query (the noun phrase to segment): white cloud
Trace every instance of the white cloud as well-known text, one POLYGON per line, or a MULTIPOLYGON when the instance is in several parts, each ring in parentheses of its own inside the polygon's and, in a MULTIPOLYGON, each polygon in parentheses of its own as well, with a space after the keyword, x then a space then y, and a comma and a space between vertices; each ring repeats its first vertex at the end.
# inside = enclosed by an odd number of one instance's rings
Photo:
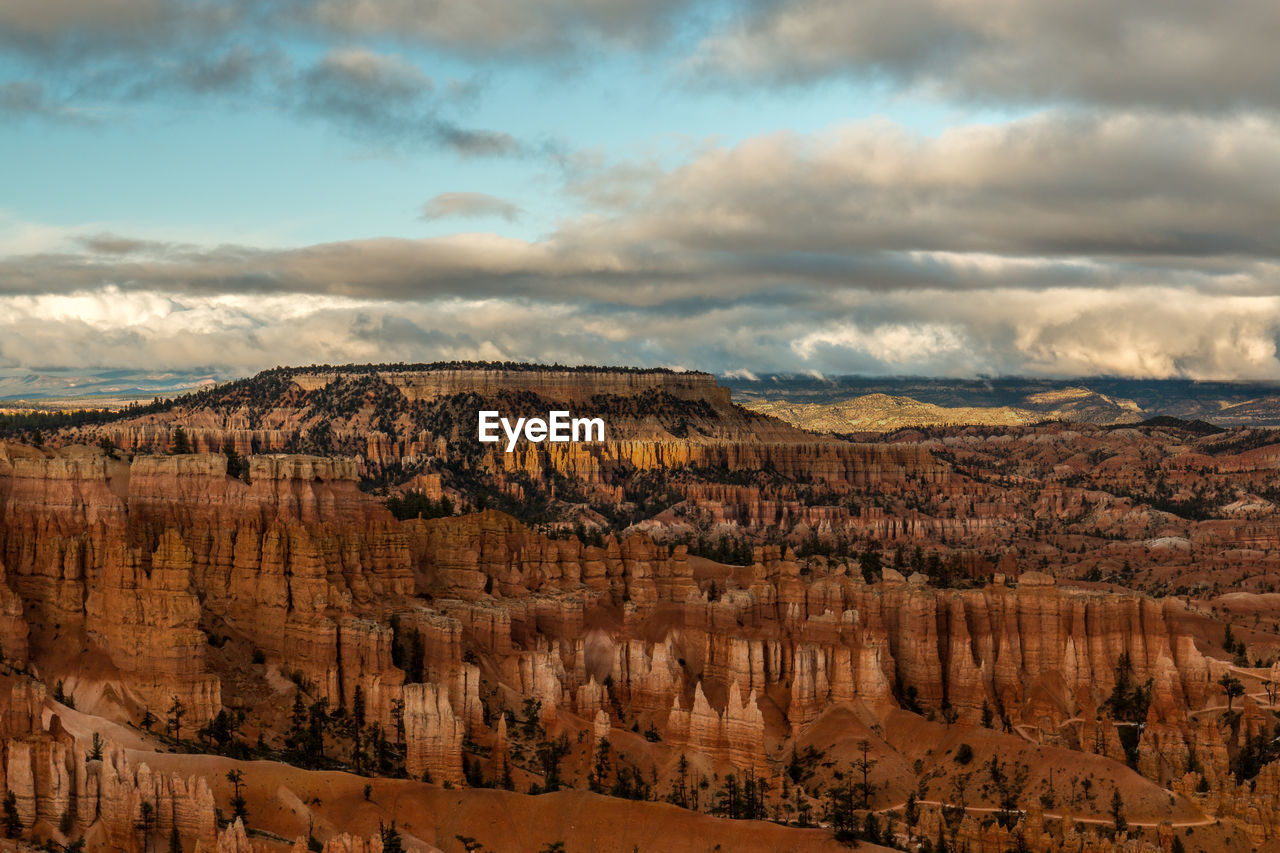
POLYGON ((833 347, 858 351, 885 365, 906 365, 934 360, 942 356, 963 352, 967 347, 964 337, 958 328, 936 323, 918 324, 889 324, 864 330, 855 324, 836 323, 806 335, 792 343, 792 348, 802 359, 809 360, 820 347, 833 347))

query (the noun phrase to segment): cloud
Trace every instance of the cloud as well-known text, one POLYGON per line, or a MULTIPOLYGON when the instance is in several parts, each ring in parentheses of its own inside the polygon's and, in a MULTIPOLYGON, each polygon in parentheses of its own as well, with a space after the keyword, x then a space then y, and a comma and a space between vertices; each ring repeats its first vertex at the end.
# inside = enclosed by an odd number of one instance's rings
POLYGON ((31 56, 47 59, 82 59, 89 55, 124 52, 146 52, 158 46, 171 46, 178 42, 203 41, 225 33, 244 21, 247 5, 236 0, 192 0, 186 3, 175 0, 41 0, 37 2, 22 0, 0 0, 0 43, 31 56))
POLYGON ((518 206, 507 200, 484 193, 476 192, 449 192, 436 195, 423 206, 421 218, 429 221, 446 218, 461 217, 497 217, 510 222, 519 218, 522 212, 518 206))
POLYGON ((0 296, 0 367, 75 368, 94 363, 133 369, 212 370, 220 375, 243 374, 281 363, 348 362, 468 358, 580 363, 686 365, 745 377, 744 369, 829 374, 974 376, 995 374, 1171 376, 1266 379, 1280 370, 1275 341, 1280 334, 1280 297, 1223 298, 1164 287, 1125 291, 1063 288, 1044 293, 1019 291, 864 293, 839 304, 780 315, 773 308, 746 303, 721 307, 698 315, 658 314, 627 306, 501 297, 447 297, 398 302, 331 296, 202 295, 108 290, 59 296, 0 296))
MULTIPOLYGON (((661 311, 699 311, 726 302, 747 300, 785 310, 801 299, 820 301, 847 290, 897 290, 1165 286, 1226 294, 1268 294, 1280 285, 1280 183, 1260 179, 1280 163, 1280 122, 1255 116, 1214 120, 1141 114, 1094 117, 1050 113, 1002 124, 958 127, 935 137, 917 136, 886 122, 860 122, 815 135, 773 134, 728 147, 703 147, 684 165, 668 169, 636 169, 625 163, 578 173, 575 186, 583 194, 598 181, 617 204, 569 221, 538 241, 469 234, 414 240, 390 238, 327 243, 290 249, 150 246, 145 256, 123 256, 108 245, 53 248, 0 259, 0 293, 67 292, 102 286, 196 292, 293 292, 389 299, 485 294, 614 301, 661 311)), ((366 85, 415 98, 429 83, 408 73, 393 74, 381 58, 338 64, 343 84, 325 88, 340 111, 366 85)), ((445 194, 426 204, 425 215, 507 215, 509 202, 475 194, 445 194)))
POLYGON ((769 0, 745 5, 736 19, 706 37, 693 59, 694 70, 731 79, 773 83, 798 83, 837 75, 930 91, 950 98, 1019 103, 1072 102, 1130 108, 1139 106, 1218 113, 1237 108, 1280 108, 1280 55, 1273 47, 1280 11, 1272 0, 1228 0, 1222 3, 1202 3, 1191 0, 1153 3, 1142 0, 1082 0, 1067 4, 1052 0, 976 0, 962 3, 945 0, 769 0))
POLYGON ((939 323, 895 323, 880 325, 869 331, 860 328, 856 323, 832 324, 792 341, 792 349, 805 361, 811 360, 820 348, 836 348, 860 352, 885 365, 910 364, 963 354, 968 347, 968 343, 952 325, 939 323))
POLYGON ((46 112, 48 108, 46 103, 43 86, 33 81, 15 81, 0 85, 0 113, 17 114, 38 114, 46 112))
MULTIPOLYGON (((535 241, 470 233, 416 240, 382 238, 283 248, 182 245, 132 235, 14 226, 11 253, 0 260, 0 364, 221 365, 231 371, 295 362, 471 357, 689 365, 712 370, 963 374, 1012 373, 1261 378, 1276 375, 1280 315, 1280 186, 1264 179, 1280 161, 1280 126, 1263 116, 1196 118, 1139 113, 1101 116, 1049 113, 1005 123, 954 128, 933 138, 883 122, 859 122, 814 135, 776 134, 696 149, 682 165, 586 164, 574 174, 574 192, 588 197, 599 180, 598 207, 535 241)), ((419 96, 428 83, 366 58, 339 66, 347 77, 419 96)), ((509 200, 451 192, 428 202, 427 215, 502 215, 509 200)))
MULTIPOLYGON (((496 157, 522 153, 521 143, 505 132, 466 126, 448 115, 453 105, 475 98, 477 82, 448 78, 438 91, 432 79, 419 65, 400 55, 356 45, 328 46, 316 60, 303 64, 309 52, 297 50, 277 4, 254 5, 231 0, 179 3, 168 0, 104 0, 99 4, 70 0, 54 0, 46 5, 0 1, 0 48, 11 45, 33 75, 33 81, 0 82, 0 113, 64 120, 87 120, 104 111, 126 116, 124 108, 141 102, 201 98, 266 109, 282 109, 328 122, 360 141, 380 147, 449 149, 463 156, 496 157)), ((292 38, 306 35, 294 29, 292 38)))
POLYGON ((420 69, 399 56, 377 53, 364 48, 344 48, 332 50, 302 76, 302 94, 307 105, 315 111, 340 113, 360 121, 377 121, 382 107, 399 103, 414 103, 433 89, 433 83, 420 69))
POLYGON ((1280 214, 1280 185, 1257 179, 1280 164, 1280 122, 1255 116, 1216 120, 1143 114, 1089 115, 1050 112, 1006 123, 952 127, 936 137, 919 136, 886 121, 857 122, 815 136, 781 133, 752 138, 736 146, 709 149, 682 167, 622 184, 611 169, 578 177, 579 184, 602 184, 621 200, 617 216, 594 228, 602 237, 709 252, 735 252, 755 260, 785 253, 793 264, 820 265, 871 251, 960 252, 1005 255, 1091 256, 1095 255, 1204 256, 1230 253, 1275 256, 1280 238, 1270 225, 1280 214))
POLYGON ((167 250, 169 245, 156 241, 135 239, 104 232, 90 235, 79 235, 74 238, 75 242, 87 249, 90 253, 102 255, 131 255, 143 252, 154 252, 167 250))
POLYGON ((516 4, 493 0, 272 0, 258 3, 235 0, 0 0, 0 43, 34 56, 147 52, 174 42, 207 42, 233 32, 282 40, 319 39, 348 43, 354 40, 384 41, 388 39, 485 59, 501 53, 505 59, 563 60, 567 54, 596 51, 602 43, 611 48, 653 48, 671 34, 677 17, 699 4, 694 0, 651 0, 642 4, 623 0, 529 0, 516 4))
POLYGON ((316 3, 295 3, 292 7, 294 19, 345 37, 401 39, 469 55, 487 57, 499 52, 508 57, 564 59, 565 54, 586 50, 603 42, 612 47, 651 47, 669 33, 674 17, 693 4, 690 0, 649 0, 640 4, 629 0, 528 0, 518 3, 495 0, 322 0, 316 3))
POLYGON ((50 96, 43 84, 35 81, 19 80, 0 84, 0 116, 8 116, 15 119, 34 117, 71 121, 86 122, 91 120, 91 116, 74 108, 70 105, 50 96))

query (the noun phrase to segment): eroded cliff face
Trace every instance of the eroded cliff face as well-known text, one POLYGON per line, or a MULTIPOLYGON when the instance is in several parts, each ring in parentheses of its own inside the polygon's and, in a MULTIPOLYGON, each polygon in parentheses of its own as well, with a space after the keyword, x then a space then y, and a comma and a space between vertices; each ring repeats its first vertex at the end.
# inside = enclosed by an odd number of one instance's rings
MULTIPOLYGON (((722 810, 728 778, 755 786, 770 818, 817 817, 858 756, 874 755, 872 807, 914 833, 1000 851, 1025 838, 1035 850, 1167 848, 1173 824, 1194 830, 1205 849, 1261 849, 1280 836, 1280 820, 1268 799, 1276 786, 1273 691, 1280 672, 1248 665, 1270 656, 1261 610, 1239 651, 1221 651, 1222 617, 1186 600, 1056 581, 1064 554, 1090 568, 1153 554, 1146 571, 1187 541, 1188 554, 1265 565, 1273 533, 1260 509, 1216 521, 1166 518, 1127 498, 1091 489, 1066 437, 1046 426, 1013 438, 959 434, 944 441, 855 446, 740 414, 706 377, 636 376, 586 392, 577 373, 558 376, 343 377, 291 375, 273 405, 184 412, 196 449, 244 453, 125 454, 81 447, 0 446, 0 641, 4 648, 3 769, 24 823, 70 824, 97 849, 142 849, 136 826, 143 801, 158 810, 154 838, 177 829, 186 849, 257 850, 264 843, 229 816, 228 767, 242 767, 252 783, 250 816, 284 839, 312 833, 335 851, 374 849, 373 825, 325 821, 309 778, 351 775, 350 801, 334 799, 334 813, 397 809, 401 798, 450 791, 446 810, 486 801, 485 784, 523 791, 589 787, 623 801, 670 798, 697 811, 722 810), (415 474, 433 497, 460 496, 459 482, 578 504, 582 515, 654 499, 650 517, 621 531, 572 535, 564 524, 534 528, 496 510, 397 522, 360 478, 427 456, 441 467, 415 474), (462 450, 455 437, 470 424, 443 424, 457 394, 498 395, 517 409, 556 400, 614 406, 627 432, 599 446, 462 450), (740 566, 713 562, 665 539, 682 525, 741 537, 740 566), (325 418, 326 406, 350 413, 332 421, 329 447, 353 450, 341 458, 278 453, 325 418), (1142 835, 1106 837, 1108 788, 1087 789, 1113 780, 1142 835), (1032 773, 1013 813, 997 799, 999 766, 1032 773), (170 749, 224 753, 195 774, 162 762, 170 749), (89 719, 120 724, 95 760, 89 719), (963 582, 961 589, 938 588, 910 567, 963 582), (921 785, 919 813, 904 821, 906 793, 921 785), (954 758, 962 742, 981 757, 972 768, 954 758), (185 711, 176 730, 167 725, 174 703, 185 711), (228 460, 245 463, 243 476, 228 476, 228 460)), ((157 414, 104 431, 124 448, 166 448, 172 426, 157 414)), ((1091 484, 1140 483, 1129 462, 1091 484)), ((1126 436, 1140 461, 1156 445, 1126 436)))
MULTIPOLYGON (((15 569, 8 579, 14 592, 0 588, 0 637, 10 660, 25 661, 27 627, 37 659, 46 659, 58 674, 65 645, 84 643, 105 653, 130 705, 161 713, 176 696, 187 708, 192 727, 206 724, 220 708, 219 681, 205 661, 212 621, 236 633, 284 671, 299 673, 336 705, 348 704, 360 684, 379 718, 389 725, 391 697, 399 687, 384 681, 391 667, 389 629, 357 618, 360 604, 407 592, 413 585, 406 537, 378 502, 358 490, 351 462, 303 457, 256 457, 251 464, 251 485, 226 475, 227 457, 211 454, 137 458, 130 464, 111 459, 99 451, 77 448, 50 453, 13 449, 0 476, 0 553, 15 569), (344 663, 354 675, 344 680, 344 663)), ((100 678, 88 672, 79 674, 81 686, 100 678)))
POLYGON ((17 816, 24 826, 56 827, 64 838, 84 837, 94 848, 140 852, 145 841, 136 828, 145 801, 150 806, 149 832, 167 840, 175 833, 188 848, 216 843, 215 797, 203 776, 156 773, 145 763, 135 763, 121 746, 106 740, 79 739, 67 730, 42 685, 13 675, 0 676, 0 751, 0 785, 13 794, 17 816))
POLYGON ((1186 719, 1187 713, 1217 699, 1222 665, 1206 657, 1180 625, 1186 610, 1181 601, 1058 589, 1050 576, 1027 572, 1015 588, 999 583, 975 590, 938 590, 889 571, 882 583, 868 584, 839 565, 805 576, 795 560, 773 548, 759 549, 760 562, 739 572, 739 583, 710 599, 694 580, 684 548, 668 549, 637 537, 595 548, 539 536, 495 512, 457 519, 409 522, 421 590, 457 619, 461 631, 449 639, 462 647, 516 660, 520 692, 592 719, 600 709, 668 727, 667 737, 699 754, 718 756, 745 770, 756 758, 737 749, 726 731, 740 724, 756 733, 742 740, 767 743, 761 706, 783 725, 772 733, 780 739, 803 728, 834 702, 858 703, 870 713, 905 701, 976 724, 986 711, 1037 740, 1081 747, 1081 733, 1069 721, 1098 717, 1114 691, 1122 654, 1129 663, 1128 679, 1153 683, 1152 716, 1186 719), (616 627, 583 637, 584 626, 604 623, 618 612, 616 627))

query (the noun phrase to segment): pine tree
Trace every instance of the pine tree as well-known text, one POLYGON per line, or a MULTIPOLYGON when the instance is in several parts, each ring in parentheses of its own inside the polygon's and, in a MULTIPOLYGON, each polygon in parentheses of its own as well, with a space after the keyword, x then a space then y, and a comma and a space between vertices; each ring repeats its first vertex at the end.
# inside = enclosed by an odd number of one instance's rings
POLYGON ((1218 683, 1224 690, 1226 694, 1228 705, 1228 714, 1232 711, 1233 702, 1235 698, 1242 696, 1245 692, 1243 684, 1240 680, 1227 673, 1221 677, 1218 683))
POLYGON ((869 758, 870 742, 864 739, 859 741, 858 746, 861 752, 861 758, 852 763, 853 769, 860 771, 863 780, 858 787, 861 798, 861 809, 868 809, 870 805, 870 797, 873 786, 869 784, 869 774, 879 761, 869 758))
POLYGON ((181 728, 182 718, 186 716, 187 710, 185 706, 180 700, 176 694, 172 698, 172 703, 167 715, 166 729, 171 732, 175 741, 181 741, 181 728))
POLYGON ((21 833, 23 826, 16 804, 16 794, 11 790, 7 790, 3 805, 3 821, 6 838, 17 838, 21 833))
POLYGON ((245 478, 248 473, 248 467, 245 461, 236 450, 234 444, 229 440, 222 446, 222 452, 227 460, 227 474, 232 477, 239 478, 245 478))
POLYGON ((1127 831, 1127 821, 1124 815, 1124 803, 1118 787, 1113 790, 1113 795, 1111 802, 1110 812, 1113 818, 1115 831, 1118 833, 1123 833, 1127 831))
POLYGON ((363 756, 362 737, 366 710, 364 694, 362 686, 357 684, 354 692, 352 713, 354 725, 352 756, 356 772, 360 773, 362 769, 364 754, 363 756))
POLYGON ((394 819, 390 826, 384 828, 380 826, 383 853, 403 853, 403 846, 402 839, 399 833, 396 829, 394 819))
POLYGON ((231 801, 232 809, 232 821, 236 818, 247 819, 248 815, 246 801, 242 794, 241 787, 243 783, 243 772, 238 769, 233 769, 226 774, 227 780, 233 784, 234 793, 231 801))
POLYGON ((142 801, 140 808, 140 818, 135 824, 135 829, 143 832, 144 842, 143 849, 144 853, 148 853, 150 846, 150 834, 155 822, 155 807, 150 801, 142 801))

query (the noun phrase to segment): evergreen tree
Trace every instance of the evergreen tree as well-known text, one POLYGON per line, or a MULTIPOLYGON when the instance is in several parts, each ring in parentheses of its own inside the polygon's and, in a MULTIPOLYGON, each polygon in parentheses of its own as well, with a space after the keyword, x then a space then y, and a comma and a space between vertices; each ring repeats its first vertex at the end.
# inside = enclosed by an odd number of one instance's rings
POLYGON ((870 583, 874 583, 879 580, 882 570, 882 566, 881 553, 877 550, 869 549, 861 553, 859 560, 859 564, 860 570, 865 582, 870 583))
POLYGON ((175 741, 181 741, 181 731, 182 719, 187 715, 187 710, 184 704, 180 700, 175 694, 172 698, 172 703, 167 715, 166 729, 171 732, 175 741))
POLYGON ((140 815, 139 819, 135 824, 135 829, 142 832, 144 840, 143 849, 143 853, 148 853, 150 846, 150 834, 155 822, 156 815, 154 805, 148 801, 142 801, 140 808, 140 815))
POLYGON ((362 686, 357 684, 354 693, 352 705, 352 714, 354 725, 353 738, 352 757, 356 772, 360 773, 363 767, 364 751, 362 745, 362 733, 366 711, 364 694, 362 686))
POLYGON ((860 808, 867 810, 870 806, 870 797, 873 787, 869 782, 869 774, 879 761, 869 758, 870 742, 863 738, 858 744, 861 757, 853 762, 852 768, 860 772, 862 781, 857 787, 861 800, 860 808))
POLYGON ((6 838, 17 838, 21 833, 23 826, 16 804, 16 794, 11 790, 7 790, 3 805, 3 821, 6 838))
POLYGON ((1110 812, 1113 818, 1115 831, 1118 833, 1123 833, 1127 831, 1127 821, 1124 815, 1124 802, 1118 787, 1114 789, 1110 807, 1110 812))
POLYGON ((394 819, 390 826, 384 828, 380 826, 383 853, 403 853, 403 844, 401 836, 396 829, 394 819))
POLYGON ((227 780, 233 784, 234 793, 231 801, 232 811, 232 820, 238 818, 247 819, 248 815, 246 801, 242 794, 243 774, 240 769, 233 769, 226 774, 227 780))
POLYGON ((235 448, 234 444, 229 440, 222 446, 222 452, 227 461, 227 474, 232 477, 246 479, 248 474, 248 466, 246 461, 240 455, 235 448))
POLYGON ((1241 681, 1228 673, 1224 673, 1217 683, 1224 688, 1227 699, 1229 714, 1232 710, 1234 699, 1241 696, 1246 692, 1241 681))

